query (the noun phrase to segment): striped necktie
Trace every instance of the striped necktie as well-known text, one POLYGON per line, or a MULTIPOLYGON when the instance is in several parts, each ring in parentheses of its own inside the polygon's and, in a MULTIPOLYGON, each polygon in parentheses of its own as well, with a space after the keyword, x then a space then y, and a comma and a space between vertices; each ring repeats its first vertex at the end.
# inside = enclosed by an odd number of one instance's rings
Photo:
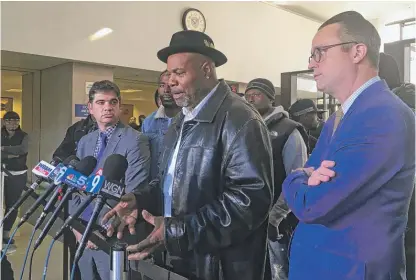
POLYGON ((333 132, 332 134, 333 136, 344 114, 343 113, 342 107, 340 107, 336 112, 335 115, 335 119, 334 121, 333 132))

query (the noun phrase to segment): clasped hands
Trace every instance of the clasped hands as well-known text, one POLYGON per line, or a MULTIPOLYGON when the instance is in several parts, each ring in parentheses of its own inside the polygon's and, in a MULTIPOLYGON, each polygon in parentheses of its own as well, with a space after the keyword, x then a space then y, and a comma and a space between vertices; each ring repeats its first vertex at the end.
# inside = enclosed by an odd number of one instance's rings
POLYGON ((335 167, 335 162, 333 161, 325 160, 321 163, 320 167, 315 170, 313 167, 304 168, 300 169, 303 170, 308 176, 308 186, 312 187, 320 185, 323 182, 327 182, 331 180, 336 174, 335 173, 331 168, 335 167))
MULTIPOLYGON (((130 193, 123 196, 118 204, 103 217, 102 223, 104 224, 108 222, 111 218, 115 217, 114 221, 110 225, 107 230, 107 236, 111 237, 117 228, 117 238, 121 239, 123 235, 123 231, 125 227, 128 227, 130 234, 135 234, 135 226, 139 214, 137 208, 136 200, 134 195, 130 193)), ((148 258, 155 250, 164 245, 164 233, 165 229, 164 222, 164 217, 154 216, 144 209, 141 214, 144 220, 154 226, 153 231, 144 240, 137 244, 128 246, 127 249, 130 253, 128 257, 129 260, 142 260, 148 258)))

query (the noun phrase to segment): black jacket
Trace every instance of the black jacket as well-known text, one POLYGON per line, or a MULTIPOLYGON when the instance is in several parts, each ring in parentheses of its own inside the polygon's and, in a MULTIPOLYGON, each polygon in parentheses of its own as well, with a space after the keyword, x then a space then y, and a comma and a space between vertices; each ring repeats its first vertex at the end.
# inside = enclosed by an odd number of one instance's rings
POLYGON ((285 166, 283 160, 283 149, 289 137, 295 129, 298 129, 303 139, 309 152, 308 143, 308 136, 306 131, 302 125, 290 119, 289 118, 285 111, 283 111, 274 114, 266 119, 265 122, 270 132, 272 148, 273 149, 274 175, 274 187, 275 185, 274 194, 275 198, 274 203, 280 195, 283 182, 287 175, 285 170, 285 166))
POLYGON ((1 130, 1 145, 5 148, 2 152, 2 162, 7 170, 12 171, 23 171, 28 169, 26 164, 27 160, 28 150, 28 144, 29 140, 28 138, 28 134, 19 128, 15 132, 13 136, 9 139, 7 131, 4 126, 1 130), (14 156, 10 159, 9 156, 14 156))
POLYGON ((97 129, 96 124, 92 119, 90 114, 86 119, 81 120, 77 122, 68 128, 64 139, 54 153, 52 157, 58 157, 63 160, 72 155, 76 155, 76 151, 77 145, 80 139, 87 134, 92 131, 97 129))
MULTIPOLYGON (((264 272, 268 216, 273 200, 272 150, 267 128, 259 115, 249 104, 233 93, 222 80, 216 91, 193 120, 185 123, 180 147, 177 159, 173 189, 172 218, 165 218, 165 246, 170 255, 181 257, 180 261, 175 265, 174 270, 189 277, 189 273, 197 275, 198 279, 261 280, 264 272)), ((179 137, 184 117, 182 113, 175 118, 166 135, 158 179, 152 181, 150 188, 136 196, 139 208, 153 209, 154 213, 162 215, 162 208, 154 209, 156 199, 162 199, 162 190, 170 159, 179 137)))

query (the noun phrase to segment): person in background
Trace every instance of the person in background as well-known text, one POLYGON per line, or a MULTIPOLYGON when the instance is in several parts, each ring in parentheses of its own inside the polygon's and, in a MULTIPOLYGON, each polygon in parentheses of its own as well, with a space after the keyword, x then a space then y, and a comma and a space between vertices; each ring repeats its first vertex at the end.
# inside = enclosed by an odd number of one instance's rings
MULTIPOLYGON (((379 70, 379 77, 385 80, 390 89, 411 109, 415 112, 415 85, 411 83, 401 83, 399 68, 395 59, 390 55, 384 53, 380 53, 379 70)), ((405 234, 405 244, 406 266, 406 275, 408 280, 415 279, 415 232, 415 191, 413 191, 408 212, 408 221, 405 234)))
POLYGON ((315 129, 319 126, 318 113, 325 112, 318 109, 314 101, 310 99, 301 99, 294 102, 289 109, 289 113, 292 119, 293 120, 302 124, 308 133, 308 145, 309 149, 308 153, 310 154, 313 150, 317 142, 317 138, 313 137, 310 133, 310 131, 315 129))
POLYGON ((150 143, 151 157, 151 165, 150 178, 151 180, 156 177, 158 169, 158 162, 163 143, 163 139, 174 116, 176 116, 180 111, 180 107, 177 106, 172 96, 168 82, 169 78, 167 71, 163 71, 159 77, 158 95, 161 102, 159 109, 149 115, 143 122, 142 131, 149 139, 150 143))
POLYGON ((143 123, 146 118, 146 116, 144 115, 140 115, 139 118, 139 131, 143 131, 142 130, 143 123))
POLYGON ((379 77, 385 80, 390 89, 407 105, 414 111, 415 109, 415 85, 411 83, 402 83, 401 81, 399 68, 397 63, 395 59, 391 55, 383 53, 380 53, 379 73, 379 77))
MULTIPOLYGON (((27 183, 27 170, 28 168, 26 164, 28 152, 29 138, 27 133, 20 128, 20 117, 15 111, 9 111, 3 116, 4 124, 1 131, 1 154, 2 164, 8 172, 4 177, 4 194, 5 212, 7 213, 14 204, 20 197, 27 183)), ((10 231, 18 215, 18 210, 14 210, 4 222, 3 229, 3 246, 9 242, 10 234, 10 231)), ((11 245, 7 253, 11 253, 16 250, 13 238, 10 242, 11 245)))
POLYGON ((289 114, 284 110, 282 106, 272 107, 275 100, 275 89, 273 83, 266 79, 258 78, 249 82, 245 92, 245 99, 256 108, 262 117, 268 128, 273 150, 274 174, 274 205, 269 216, 268 244, 271 272, 271 279, 276 280, 283 280, 288 279, 288 270, 289 268, 287 251, 292 232, 297 223, 297 221, 293 214, 288 217, 290 210, 285 201, 281 192, 282 184, 287 174, 289 174, 294 170, 303 167, 308 155, 306 144, 308 140, 308 136, 303 126, 289 119, 289 114))
POLYGON ((129 126, 136 130, 140 131, 140 128, 135 117, 131 117, 129 120, 129 126))
POLYGON ((386 83, 378 78, 379 56, 381 40, 375 27, 360 14, 354 11, 347 11, 334 16, 321 25, 313 39, 308 69, 312 69, 318 90, 330 94, 342 105, 326 122, 316 147, 302 170, 295 171, 287 177, 283 185, 283 193, 290 208, 300 221, 295 231, 291 245, 289 278, 293 280, 306 279, 332 280, 336 279, 397 280, 406 279, 404 242, 408 211, 415 180, 415 115, 397 96, 391 92, 386 83))
POLYGON ((3 256, 5 257, 1 260, 1 270, 0 279, 9 280, 14 280, 14 273, 13 268, 10 262, 7 258, 7 256, 3 256))
POLYGON ((159 89, 158 88, 155 92, 154 97, 155 104, 157 107, 158 109, 162 104, 162 103, 160 99, 159 93, 159 89))
MULTIPOLYGON (((149 170, 150 166, 150 153, 148 140, 146 136, 130 127, 123 124, 120 120, 121 109, 120 108, 121 97, 119 87, 114 83, 107 80, 94 82, 89 92, 89 96, 88 109, 96 121, 98 129, 82 137, 78 144, 76 156, 81 160, 88 156, 94 156, 97 160, 97 165, 94 174, 99 173, 103 167, 107 157, 113 154, 120 154, 126 157, 128 163, 128 167, 125 174, 126 193, 130 193, 138 190, 148 183, 149 170)), ((83 280, 95 279, 100 280, 110 280, 110 256, 88 240, 87 246, 78 264, 81 274, 83 280)), ((79 194, 75 194, 72 199, 70 205, 70 213, 76 209, 85 198, 79 194)), ((89 205, 80 218, 85 221, 89 221, 92 213, 93 205, 89 205)), ((74 229, 73 232, 78 242, 83 234, 74 229)), ((108 203, 111 207, 117 203, 113 200, 108 200, 108 203)), ((101 213, 104 214, 110 209, 106 206, 101 213)), ((138 242, 140 237, 136 235, 138 242)))
POLYGON ((96 123, 94 118, 90 113, 86 118, 79 121, 74 124, 67 129, 64 139, 58 147, 53 154, 53 157, 57 157, 63 160, 72 155, 76 154, 77 145, 80 139, 87 134, 97 129, 96 123))
MULTIPOLYGON (((158 58, 167 64, 170 90, 176 103, 183 111, 175 117, 165 136, 160 168, 157 178, 151 182, 146 190, 123 197, 121 202, 105 216, 103 222, 116 215, 120 218, 122 223, 117 226, 120 235, 125 225, 131 226, 140 215, 149 223, 155 226, 153 232, 142 242, 127 248, 130 252, 129 259, 140 260, 148 258, 155 250, 167 249, 167 266, 174 272, 191 279, 212 280, 216 279, 255 280, 263 280, 266 255, 268 215, 273 201, 273 188, 272 151, 268 130, 261 117, 248 103, 231 91, 225 81, 217 79, 216 68, 226 63, 227 57, 216 49, 211 38, 204 33, 195 31, 180 31, 172 36, 170 46, 159 51, 158 58)), ((109 237, 116 229, 113 223, 108 230, 109 237)))

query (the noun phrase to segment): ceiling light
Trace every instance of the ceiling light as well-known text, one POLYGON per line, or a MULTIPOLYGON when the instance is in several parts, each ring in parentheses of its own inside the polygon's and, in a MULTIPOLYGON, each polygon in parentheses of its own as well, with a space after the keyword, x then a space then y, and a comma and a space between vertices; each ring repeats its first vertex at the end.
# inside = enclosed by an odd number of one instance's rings
POLYGON ((8 92, 21 93, 22 91, 22 89, 9 89, 5 91, 8 92))
POLYGON ((127 90, 122 90, 119 92, 124 93, 131 93, 140 92, 143 90, 137 89, 125 89, 127 90))
POLYGON ((94 41, 102 38, 108 35, 113 32, 113 30, 109 28, 103 28, 99 30, 92 35, 89 36, 90 41, 94 41))

